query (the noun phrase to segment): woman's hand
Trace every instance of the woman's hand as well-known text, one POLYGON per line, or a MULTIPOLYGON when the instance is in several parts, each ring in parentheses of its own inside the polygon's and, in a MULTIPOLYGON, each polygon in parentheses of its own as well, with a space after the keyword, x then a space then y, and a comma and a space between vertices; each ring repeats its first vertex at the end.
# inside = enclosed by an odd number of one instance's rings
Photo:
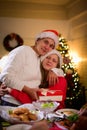
POLYGON ((56 85, 54 84, 58 83, 58 77, 54 72, 50 70, 47 77, 47 81, 49 82, 49 85, 56 85))
POLYGON ((0 96, 3 96, 8 93, 7 86, 6 85, 2 83, 0 86, 0 96))
POLYGON ((38 89, 36 88, 30 88, 26 86, 23 86, 25 87, 21 90, 30 96, 32 100, 38 100, 38 94, 37 93, 38 89))

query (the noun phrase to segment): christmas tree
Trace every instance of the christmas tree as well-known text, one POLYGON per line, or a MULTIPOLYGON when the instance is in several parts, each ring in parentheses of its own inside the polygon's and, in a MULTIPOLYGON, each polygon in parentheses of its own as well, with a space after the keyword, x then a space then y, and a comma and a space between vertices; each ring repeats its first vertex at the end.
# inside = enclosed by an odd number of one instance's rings
POLYGON ((80 109, 83 104, 85 103, 84 99, 83 88, 81 83, 80 82, 80 78, 77 72, 76 67, 75 69, 73 64, 72 59, 69 54, 69 47, 67 43, 69 42, 64 38, 63 37, 62 38, 60 34, 59 39, 59 44, 56 49, 59 51, 60 51, 61 54, 63 58, 63 63, 62 68, 64 72, 65 77, 67 81, 67 90, 66 103, 66 107, 69 108, 80 109))

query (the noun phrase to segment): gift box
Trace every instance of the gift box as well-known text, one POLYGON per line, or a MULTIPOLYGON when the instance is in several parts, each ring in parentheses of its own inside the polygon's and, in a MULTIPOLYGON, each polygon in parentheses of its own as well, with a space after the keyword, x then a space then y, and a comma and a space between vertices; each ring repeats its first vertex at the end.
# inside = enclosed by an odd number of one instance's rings
POLYGON ((40 93, 39 91, 39 100, 42 101, 49 101, 47 100, 52 101, 62 101, 63 95, 63 91, 59 90, 47 90, 43 89, 40 93))

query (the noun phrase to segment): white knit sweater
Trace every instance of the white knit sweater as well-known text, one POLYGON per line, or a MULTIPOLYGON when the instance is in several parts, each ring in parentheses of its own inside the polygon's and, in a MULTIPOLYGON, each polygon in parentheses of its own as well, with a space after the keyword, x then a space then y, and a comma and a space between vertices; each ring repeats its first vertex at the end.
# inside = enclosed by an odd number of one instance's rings
MULTIPOLYGON (((23 90, 21 89, 25 86, 24 85, 28 86, 32 88, 35 88, 39 86, 41 82, 41 78, 40 65, 40 59, 36 53, 31 47, 27 46, 23 45, 25 46, 21 46, 15 49, 9 53, 8 59, 5 67, 1 73, 0 76, 0 81, 4 82, 6 85, 12 88, 18 89, 19 90, 23 90)), ((4 96, 6 97, 6 101, 12 102, 18 104, 15 100, 14 102, 14 98, 11 97, 11 98, 7 96, 8 97, 4 96)))
POLYGON ((27 46, 24 45, 24 46, 19 47, 15 49, 11 52, 9 53, 8 60, 5 67, 1 73, 0 76, 0 81, 4 82, 6 85, 12 88, 18 89, 19 90, 23 90, 21 89, 25 86, 24 85, 31 87, 38 87, 38 84, 39 86, 41 80, 40 63, 40 59, 33 49, 31 47, 27 46))

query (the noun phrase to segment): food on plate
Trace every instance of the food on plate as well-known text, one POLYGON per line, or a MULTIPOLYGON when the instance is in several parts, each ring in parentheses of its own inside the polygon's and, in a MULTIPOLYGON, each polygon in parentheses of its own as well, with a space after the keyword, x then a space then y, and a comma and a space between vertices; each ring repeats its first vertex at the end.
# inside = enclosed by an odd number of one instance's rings
POLYGON ((27 113, 25 114, 29 113, 29 109, 25 108, 17 108, 13 110, 14 115, 15 114, 19 114, 17 115, 22 114, 27 113))
POLYGON ((76 114, 78 114, 78 110, 74 109, 70 109, 66 108, 64 109, 60 109, 57 111, 56 112, 57 114, 61 113, 59 114, 63 114, 68 117, 69 116, 76 114))
POLYGON ((52 102, 45 102, 47 103, 42 103, 41 106, 43 108, 50 108, 54 107, 54 103, 52 102))
POLYGON ((32 120, 37 120, 37 116, 35 114, 31 113, 29 113, 28 116, 29 119, 32 120))
POLYGON ((59 124, 56 124, 64 127, 68 129, 73 125, 73 123, 77 121, 79 117, 79 115, 78 114, 74 114, 72 115, 71 115, 67 117, 65 117, 65 118, 61 120, 56 122, 57 123, 59 124))
POLYGON ((20 120, 21 121, 28 122, 32 120, 35 120, 33 121, 37 120, 37 115, 33 113, 27 108, 16 108, 13 110, 9 111, 9 115, 13 118, 16 118, 20 120))
POLYGON ((75 122, 79 117, 79 116, 76 112, 75 114, 69 116, 66 118, 72 122, 75 122))
POLYGON ((23 121, 28 122, 29 120, 28 115, 26 114, 20 114, 19 117, 20 120, 23 121))
POLYGON ((71 121, 67 119, 63 119, 63 120, 56 122, 56 125, 60 126, 58 127, 63 127, 68 129, 72 126, 73 122, 71 122, 71 121))
POLYGON ((12 112, 13 113, 9 113, 10 117, 20 119, 19 115, 15 114, 12 112))
POLYGON ((73 111, 62 111, 64 112, 60 112, 66 115, 67 116, 69 116, 75 114, 75 112, 73 111))

